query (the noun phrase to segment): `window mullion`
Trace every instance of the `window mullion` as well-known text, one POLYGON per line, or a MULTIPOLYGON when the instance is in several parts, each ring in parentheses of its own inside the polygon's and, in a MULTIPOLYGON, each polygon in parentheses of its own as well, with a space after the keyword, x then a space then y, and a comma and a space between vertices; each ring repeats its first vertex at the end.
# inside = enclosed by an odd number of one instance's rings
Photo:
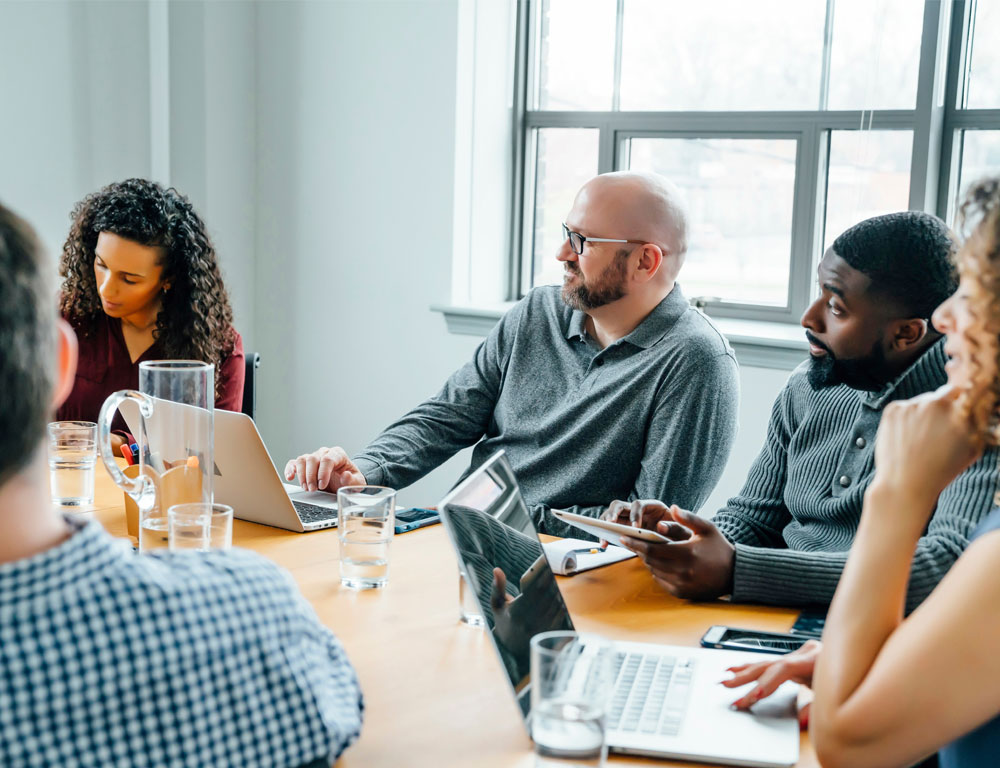
POLYGON ((968 53, 972 47, 969 38, 972 3, 965 0, 955 0, 952 12, 948 58, 948 66, 944 102, 944 121, 939 166, 936 213, 947 222, 952 219, 952 207, 957 196, 958 176, 960 166, 961 142, 956 136, 955 116, 959 109, 960 93, 964 105, 967 82, 968 53))
POLYGON ((822 57, 819 107, 821 111, 828 109, 830 75, 832 52, 832 41, 835 7, 836 0, 826 0, 826 10, 824 26, 824 32, 823 53, 822 57))
POLYGON ((624 12, 625 0, 617 0, 615 39, 614 66, 613 95, 612 93, 612 111, 618 111, 620 107, 621 73, 622 67, 624 12))
POLYGON ((948 31, 951 18, 950 5, 939 0, 925 0, 919 63, 917 93, 911 162, 909 205, 910 210, 932 211, 936 209, 937 203, 944 111, 940 90, 940 74, 947 61, 948 31))
POLYGON ((820 183, 821 128, 817 122, 805 129, 800 136, 796 162, 796 172, 793 202, 792 231, 788 287, 788 310, 794 319, 800 317, 808 305, 815 256, 820 238, 817 229, 821 225, 816 214, 820 183))

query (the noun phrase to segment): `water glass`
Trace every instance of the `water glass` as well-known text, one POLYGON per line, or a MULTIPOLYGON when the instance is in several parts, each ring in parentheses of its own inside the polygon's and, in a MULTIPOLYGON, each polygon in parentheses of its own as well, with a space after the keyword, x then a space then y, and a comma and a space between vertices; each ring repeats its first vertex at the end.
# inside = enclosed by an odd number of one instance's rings
POLYGON ((168 527, 168 544, 171 551, 191 549, 201 551, 208 551, 211 519, 207 506, 200 503, 188 503, 171 506, 167 513, 168 527))
POLYGON ((199 502, 174 505, 168 511, 168 536, 170 550, 195 549, 203 551, 214 550, 227 550, 231 548, 232 538, 233 511, 231 507, 223 504, 208 504, 199 502))
POLYGON ((354 589, 382 588, 388 582, 389 548, 394 529, 395 491, 381 486, 346 486, 338 490, 338 505, 339 513, 338 532, 340 544, 340 572, 342 585, 354 589))
POLYGON ((481 605, 475 591, 468 582, 464 574, 460 568, 459 573, 459 587, 460 621, 467 626, 478 627, 486 626, 485 618, 483 614, 481 605))
POLYGON ((82 506, 94 504, 94 470, 97 454, 97 423, 82 421, 60 421, 48 424, 48 454, 50 470, 51 499, 53 504, 68 506, 82 506))
POLYGON ((531 735, 535 744, 536 768, 567 768, 571 766, 604 766, 607 750, 605 736, 605 715, 613 684, 611 646, 599 637, 567 631, 553 631, 535 635, 530 642, 531 688, 531 735))

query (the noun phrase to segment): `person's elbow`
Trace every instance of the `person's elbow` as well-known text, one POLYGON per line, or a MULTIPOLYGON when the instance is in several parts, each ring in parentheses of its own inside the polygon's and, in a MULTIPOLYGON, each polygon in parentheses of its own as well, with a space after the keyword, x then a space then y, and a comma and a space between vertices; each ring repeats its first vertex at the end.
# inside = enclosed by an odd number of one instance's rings
POLYGON ((815 710, 810 719, 810 738, 819 764, 826 768, 884 768, 896 764, 886 760, 886 755, 878 748, 877 737, 865 724, 848 717, 817 717, 815 710))

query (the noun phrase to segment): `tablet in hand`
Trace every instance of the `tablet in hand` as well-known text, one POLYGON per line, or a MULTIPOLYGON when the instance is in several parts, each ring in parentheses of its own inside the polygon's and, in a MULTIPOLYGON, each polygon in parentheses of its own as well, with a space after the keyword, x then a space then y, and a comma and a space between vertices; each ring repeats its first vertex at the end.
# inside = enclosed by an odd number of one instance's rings
POLYGON ((552 510, 552 514, 558 519, 611 543, 621 546, 621 537, 626 536, 646 541, 671 543, 670 539, 657 532, 642 528, 635 528, 630 526, 559 510, 552 510))

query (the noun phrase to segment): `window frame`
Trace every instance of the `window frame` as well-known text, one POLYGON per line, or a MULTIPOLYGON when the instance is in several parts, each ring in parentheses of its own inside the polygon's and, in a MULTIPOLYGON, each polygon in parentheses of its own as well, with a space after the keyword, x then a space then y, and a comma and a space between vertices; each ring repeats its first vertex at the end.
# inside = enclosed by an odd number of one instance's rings
MULTIPOLYGON (((598 174, 626 167, 630 138, 679 138, 796 139, 797 145, 787 299, 784 307, 715 300, 697 301, 713 317, 796 324, 812 298, 815 267, 824 237, 829 141, 831 131, 874 130, 906 130, 912 132, 908 209, 929 211, 951 222, 956 198, 962 147, 960 131, 967 129, 1000 129, 1000 109, 965 110, 961 105, 967 70, 969 19, 977 0, 924 0, 915 106, 906 110, 724 111, 619 111, 624 0, 617 0, 617 14, 612 109, 607 111, 532 110, 540 51, 534 31, 540 22, 542 0, 517 0, 514 94, 514 144, 508 298, 515 302, 529 290, 533 279, 534 143, 538 128, 589 128, 598 130, 598 174)), ((820 96, 821 105, 827 102, 835 0, 827 0, 820 96)))

